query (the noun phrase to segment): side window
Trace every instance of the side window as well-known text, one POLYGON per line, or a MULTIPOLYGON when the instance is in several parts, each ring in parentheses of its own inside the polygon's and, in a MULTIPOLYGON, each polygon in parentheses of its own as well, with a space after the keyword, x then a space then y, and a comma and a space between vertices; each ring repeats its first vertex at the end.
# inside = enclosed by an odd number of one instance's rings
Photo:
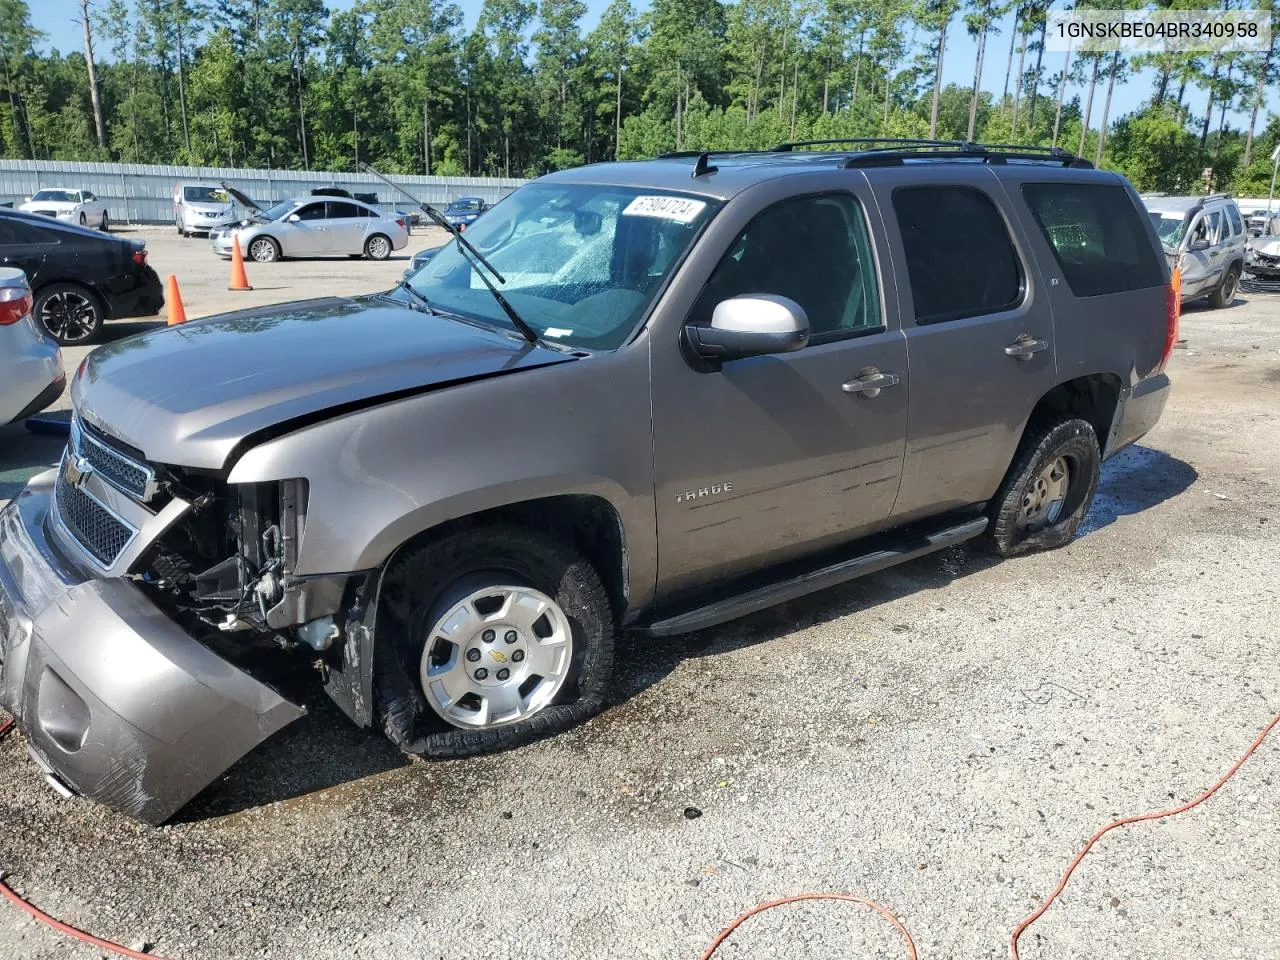
POLYGON ((358 214, 356 215, 368 218, 378 218, 381 214, 377 211, 368 207, 357 207, 358 214))
POLYGON ((1216 210, 1209 214, 1206 218, 1208 222, 1207 233, 1208 239, 1212 246, 1221 243, 1224 238, 1222 234, 1223 218, 1221 210, 1216 210))
POLYGON ((803 306, 810 325, 810 343, 817 343, 882 329, 879 289, 865 218, 859 201, 846 193, 794 198, 780 202, 759 213, 738 236, 716 268, 693 309, 690 322, 709 326, 715 306, 721 301, 738 295, 767 293, 788 297, 803 306))
POLYGON ((313 203, 305 206, 296 211, 297 216, 302 220, 307 221, 321 220, 326 218, 325 203, 313 203))
POLYGON ((338 202, 330 201, 328 204, 328 211, 327 215, 329 219, 342 218, 356 218, 362 216, 363 209, 352 203, 346 202, 338 202))
POLYGON ((957 186, 921 186, 896 189, 892 198, 902 237, 917 323, 927 324, 995 313, 1014 308, 1023 298, 1023 269, 1004 221, 991 199, 976 188, 957 186))
POLYGON ((1231 224, 1231 232, 1232 236, 1240 236, 1244 228, 1243 222, 1237 207, 1233 204, 1227 204, 1227 214, 1231 224))
POLYGON ((1025 183, 1021 190, 1033 216, 1047 240, 1073 294, 1078 297, 1088 297, 1162 285, 1163 275, 1156 253, 1143 226, 1142 218, 1123 186, 1087 183, 1025 183))
POLYGON ((82 191, 81 195, 83 201, 92 201, 97 200, 95 196, 92 192, 85 190, 87 191, 82 191))

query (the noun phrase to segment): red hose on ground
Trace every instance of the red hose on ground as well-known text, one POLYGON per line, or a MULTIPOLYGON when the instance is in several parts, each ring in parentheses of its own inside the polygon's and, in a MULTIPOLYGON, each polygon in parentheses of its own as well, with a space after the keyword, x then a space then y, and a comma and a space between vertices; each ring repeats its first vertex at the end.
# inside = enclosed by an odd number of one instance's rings
MULTIPOLYGON (((1071 861, 1054 891, 1043 901, 1039 907, 1016 927, 1010 939, 1009 950, 1011 960, 1020 960, 1018 942, 1027 929, 1039 920, 1060 895, 1079 865, 1101 837, 1118 827, 1177 815, 1192 809, 1207 800, 1226 784, 1256 751, 1280 721, 1280 714, 1276 714, 1263 729, 1249 747, 1216 783, 1193 799, 1179 806, 1115 820, 1096 831, 1071 861)), ((768 910, 795 902, 820 900, 849 902, 871 908, 891 923, 903 937, 910 960, 919 960, 915 944, 905 925, 885 906, 869 899, 846 893, 813 892, 789 896, 760 904, 742 913, 720 932, 701 956, 701 960, 710 960, 724 942, 748 919, 768 910)), ((0 879, 0 895, 40 922, 63 934, 106 951, 135 960, 163 960, 155 955, 138 952, 99 938, 57 920, 22 899, 0 879)), ((0 740, 15 725, 12 720, 0 722, 0 740)))
MULTIPOLYGON (((1009 950, 1011 960, 1020 960, 1018 943, 1023 933, 1043 915, 1063 891, 1074 872, 1099 839, 1107 833, 1121 826, 1173 816, 1187 811, 1201 804, 1219 790, 1235 774, 1260 746, 1280 721, 1280 714, 1276 714, 1263 729, 1246 751, 1215 784, 1190 801, 1176 807, 1115 820, 1098 830, 1072 860, 1055 889, 1036 910, 1016 927, 1010 939, 1009 950)), ((879 903, 844 893, 803 893, 760 904, 740 915, 721 932, 702 955, 701 960, 710 960, 725 940, 746 920, 762 912, 793 902, 807 900, 828 900, 849 901, 871 907, 887 919, 906 939, 908 956, 913 960, 917 958, 916 948, 906 927, 890 910, 879 903)))

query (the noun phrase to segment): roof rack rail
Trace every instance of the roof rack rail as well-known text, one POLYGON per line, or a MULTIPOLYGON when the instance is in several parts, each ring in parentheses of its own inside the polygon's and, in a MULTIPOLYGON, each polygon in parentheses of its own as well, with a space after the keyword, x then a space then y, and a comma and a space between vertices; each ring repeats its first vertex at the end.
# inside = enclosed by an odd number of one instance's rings
POLYGON ((710 162, 711 157, 763 157, 796 152, 797 148, 851 146, 855 149, 825 151, 826 156, 834 154, 837 159, 843 155, 842 166, 846 168, 899 165, 908 161, 965 159, 996 165, 1012 162, 1034 162, 1055 164, 1074 169, 1094 169, 1092 163, 1061 148, 1031 145, 984 144, 958 140, 942 140, 903 138, 838 138, 830 139, 783 142, 768 150, 712 151, 678 151, 660 155, 659 159, 696 159, 694 177, 716 172, 710 162))
POLYGON ((1201 202, 1218 199, 1229 199, 1233 196, 1228 192, 1220 192, 1218 193, 1211 193, 1203 195, 1198 198, 1201 202))
POLYGON ((775 145, 769 152, 791 152, 797 148, 820 146, 833 146, 843 144, 867 145, 876 144, 889 144, 895 147, 961 147, 970 145, 963 141, 881 137, 871 138, 846 138, 824 139, 785 142, 775 145))

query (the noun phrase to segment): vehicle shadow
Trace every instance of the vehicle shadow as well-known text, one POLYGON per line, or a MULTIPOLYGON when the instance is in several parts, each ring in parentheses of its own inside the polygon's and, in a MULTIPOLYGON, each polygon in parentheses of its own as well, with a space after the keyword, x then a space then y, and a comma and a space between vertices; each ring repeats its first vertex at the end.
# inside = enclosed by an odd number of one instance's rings
POLYGON ((1079 529, 1077 536, 1086 536, 1115 522, 1118 518, 1140 513, 1176 496, 1190 487, 1198 478, 1198 473, 1192 466, 1157 449, 1134 444, 1103 463, 1098 490, 1092 508, 1079 529))
POLYGON ((160 328, 166 326, 166 321, 162 319, 134 319, 136 320, 110 321, 103 324, 98 344, 112 342, 160 328))
POLYGON ((20 423, 0 427, 0 502, 12 499, 22 490, 30 477, 56 464, 67 442, 65 436, 45 435, 30 432, 20 423))
MULTIPOLYGON (((297 797, 408 765, 411 761, 373 730, 358 730, 322 693, 313 670, 300 666, 270 680, 285 696, 307 707, 309 714, 248 754, 177 814, 176 822, 195 822, 297 797)), ((623 705, 665 678, 684 661, 719 655, 767 642, 815 625, 864 611, 924 591, 940 589, 1003 561, 964 544, 706 630, 674 637, 626 638, 620 643, 608 707, 623 705)), ((1131 447, 1106 463, 1092 511, 1081 529, 1082 536, 1161 503, 1186 490, 1198 476, 1193 467, 1152 447, 1131 447)), ((631 719, 624 708, 593 721, 591 737, 631 719)))

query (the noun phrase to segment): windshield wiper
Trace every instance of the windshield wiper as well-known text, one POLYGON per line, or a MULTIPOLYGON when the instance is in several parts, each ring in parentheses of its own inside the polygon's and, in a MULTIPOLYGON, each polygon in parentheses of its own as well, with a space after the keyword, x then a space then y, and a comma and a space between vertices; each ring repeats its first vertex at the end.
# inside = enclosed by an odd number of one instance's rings
POLYGON ((427 297, 411 285, 407 279, 403 278, 397 282, 395 289, 401 289, 405 290, 416 304, 428 314, 434 315, 434 311, 427 297))
POLYGON ((460 252, 518 331, 531 344, 545 346, 536 332, 520 315, 479 267, 483 266, 499 283, 506 284, 505 278, 464 236, 462 232, 432 207, 422 202, 368 164, 361 164, 364 170, 379 179, 417 205, 433 223, 449 232, 458 243, 460 252))

